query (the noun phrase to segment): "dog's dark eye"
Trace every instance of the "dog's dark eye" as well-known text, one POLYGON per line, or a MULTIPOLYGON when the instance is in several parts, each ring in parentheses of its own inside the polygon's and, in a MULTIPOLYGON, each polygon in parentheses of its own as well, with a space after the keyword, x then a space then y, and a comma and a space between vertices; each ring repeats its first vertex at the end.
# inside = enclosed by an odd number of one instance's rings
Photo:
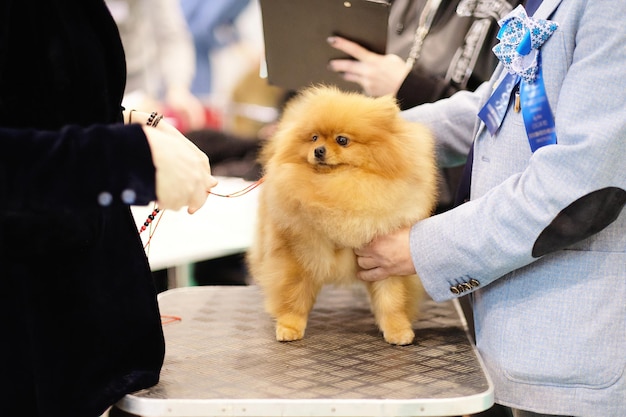
POLYGON ((337 144, 338 144, 341 146, 345 146, 349 143, 349 139, 347 137, 343 136, 337 136, 336 139, 337 144))
POLYGON ((313 135, 311 139, 312 139, 313 142, 316 142, 317 141, 318 137, 317 135, 313 135))

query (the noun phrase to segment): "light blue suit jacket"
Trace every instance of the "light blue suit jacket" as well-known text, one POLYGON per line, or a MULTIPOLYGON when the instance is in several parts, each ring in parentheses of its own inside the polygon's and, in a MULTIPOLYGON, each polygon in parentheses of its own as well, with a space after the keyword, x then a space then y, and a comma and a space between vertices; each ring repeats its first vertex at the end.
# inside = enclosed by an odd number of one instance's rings
POLYGON ((492 138, 476 115, 502 75, 501 65, 491 80, 474 93, 461 92, 449 99, 403 112, 407 119, 429 124, 437 138, 440 162, 446 166, 460 163, 475 138, 471 201, 455 209, 420 222, 411 229, 412 259, 428 293, 436 300, 444 300, 472 293, 477 345, 495 385, 496 402, 541 413, 586 416, 626 416, 626 209, 626 81, 626 6, 614 2, 579 0, 545 0, 534 16, 559 22, 559 28, 541 48, 543 74, 549 102, 555 117, 558 144, 545 146, 531 154, 521 114, 509 108, 500 130, 492 138))

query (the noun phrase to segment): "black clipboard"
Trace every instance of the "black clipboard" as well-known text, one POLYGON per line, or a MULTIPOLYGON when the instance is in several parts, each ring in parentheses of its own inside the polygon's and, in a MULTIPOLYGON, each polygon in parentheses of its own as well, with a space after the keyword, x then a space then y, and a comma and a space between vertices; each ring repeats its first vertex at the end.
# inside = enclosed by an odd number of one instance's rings
POLYGON ((386 49, 390 4, 383 0, 260 0, 265 50, 265 66, 268 82, 272 85, 295 91, 308 86, 318 84, 334 85, 346 91, 363 91, 358 84, 343 80, 340 75, 326 68, 331 59, 352 58, 331 47, 326 40, 329 36, 338 35, 356 42, 374 52, 384 54, 386 49))

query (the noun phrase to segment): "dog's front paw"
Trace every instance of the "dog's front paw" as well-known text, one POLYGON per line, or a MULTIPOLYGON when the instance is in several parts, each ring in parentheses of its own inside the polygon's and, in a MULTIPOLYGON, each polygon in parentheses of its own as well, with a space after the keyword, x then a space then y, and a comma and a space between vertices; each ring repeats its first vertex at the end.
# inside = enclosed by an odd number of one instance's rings
POLYGON ((383 335, 385 341, 390 344, 403 346, 412 344, 414 339, 415 335, 412 329, 399 329, 397 330, 389 331, 385 331, 383 335))
POLYGON ((277 318, 276 323, 276 341, 293 341, 303 339, 307 323, 307 316, 303 316, 295 313, 286 313, 277 318))
POLYGON ((286 326, 277 323, 276 328, 276 340, 283 342, 299 340, 304 337, 304 329, 297 328, 286 326))

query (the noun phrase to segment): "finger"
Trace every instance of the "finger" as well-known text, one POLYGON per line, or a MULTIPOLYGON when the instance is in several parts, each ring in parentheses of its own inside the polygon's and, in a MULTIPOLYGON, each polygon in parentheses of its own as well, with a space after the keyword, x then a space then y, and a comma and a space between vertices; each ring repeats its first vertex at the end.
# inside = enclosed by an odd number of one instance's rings
POLYGON ((363 77, 359 75, 354 73, 348 72, 342 74, 342 78, 347 81, 357 83, 363 85, 362 80, 363 82, 363 77))
POLYGON ((371 257, 376 253, 373 249, 374 245, 377 240, 377 238, 373 238, 372 240, 368 242, 364 245, 357 248, 353 249, 353 252, 358 256, 367 257, 371 257))
POLYGON ((209 192, 198 192, 194 194, 194 195, 188 206, 187 210, 189 214, 192 214, 199 210, 205 203, 209 195, 209 192))
POLYGON ((207 192, 211 190, 213 188, 218 185, 218 180, 214 177, 211 175, 209 175, 208 183, 206 187, 207 192))
POLYGON ((374 269, 363 270, 357 271, 357 277, 362 280, 371 282, 375 281, 379 281, 387 278, 388 276, 382 268, 372 268, 374 269))
POLYGON ((358 256, 357 259, 357 263, 359 267, 365 270, 373 269, 379 265, 376 262, 373 258, 369 257, 358 256))
POLYGON ((192 214, 201 208, 205 204, 207 199, 210 194, 210 190, 218 183, 216 179, 209 175, 205 181, 204 187, 198 188, 191 197, 190 202, 188 206, 188 210, 189 214, 192 214))
POLYGON ((359 61, 340 59, 335 59, 330 61, 328 65, 329 69, 335 72, 346 73, 357 73, 359 66, 359 61))
POLYGON ((333 36, 328 38, 327 37, 327 42, 333 47, 355 58, 360 61, 367 59, 372 52, 358 44, 341 37, 337 36, 333 36))

